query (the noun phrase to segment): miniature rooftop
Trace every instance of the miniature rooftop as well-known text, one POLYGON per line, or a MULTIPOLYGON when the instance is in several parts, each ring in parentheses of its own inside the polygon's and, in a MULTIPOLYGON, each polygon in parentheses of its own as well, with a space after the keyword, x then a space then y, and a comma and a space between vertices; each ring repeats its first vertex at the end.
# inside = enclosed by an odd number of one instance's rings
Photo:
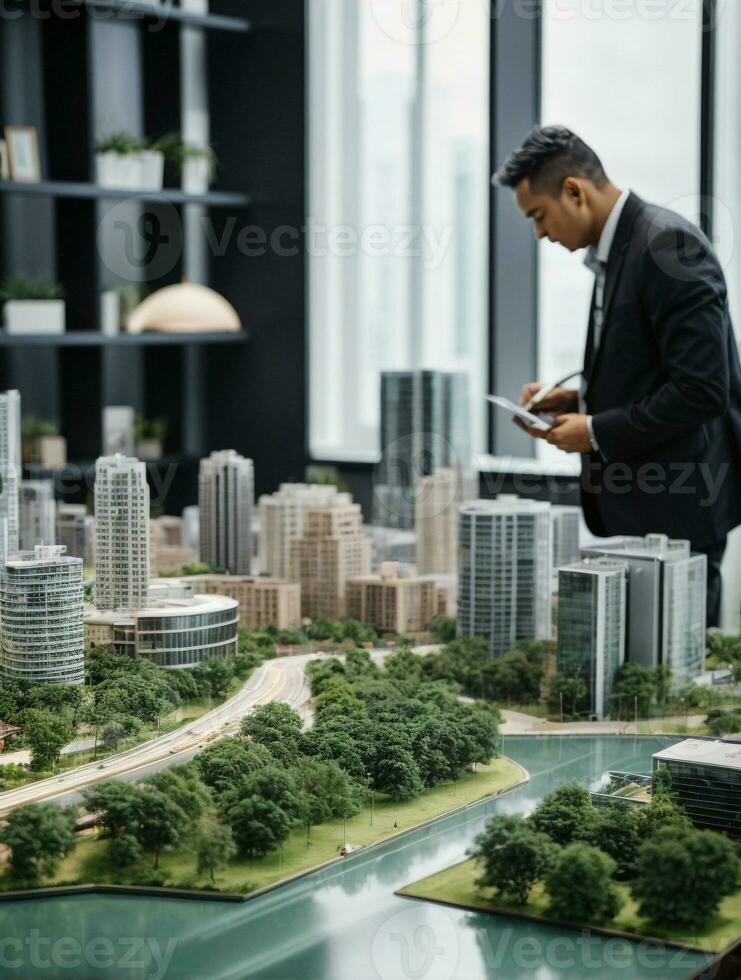
POLYGON ((558 566, 556 571, 561 572, 575 572, 584 574, 603 575, 611 575, 626 570, 627 563, 619 560, 619 556, 614 557, 585 558, 580 561, 558 566))
POLYGON ((650 534, 643 537, 621 536, 597 539, 582 551, 588 553, 600 553, 619 554, 627 557, 654 560, 672 561, 689 558, 691 553, 689 541, 680 539, 671 539, 662 534, 650 534))
POLYGON ((196 595, 181 598, 165 597, 148 601, 146 607, 135 611, 119 610, 99 610, 93 606, 86 607, 84 621, 101 625, 108 623, 119 624, 125 621, 132 621, 136 618, 155 616, 192 615, 214 612, 237 608, 238 604, 235 599, 215 594, 196 595))
POLYGON ((725 741, 715 741, 700 739, 686 739, 654 754, 652 759, 664 761, 677 761, 737 769, 741 769, 741 745, 725 741))

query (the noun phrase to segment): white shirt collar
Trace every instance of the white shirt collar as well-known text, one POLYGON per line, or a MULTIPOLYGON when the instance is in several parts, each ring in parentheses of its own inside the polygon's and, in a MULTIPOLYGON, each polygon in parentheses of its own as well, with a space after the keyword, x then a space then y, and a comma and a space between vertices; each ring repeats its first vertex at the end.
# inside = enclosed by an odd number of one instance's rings
POLYGON ((607 264, 620 217, 624 207, 630 194, 630 190, 624 190, 615 203, 606 221, 600 236, 596 251, 596 256, 598 260, 604 264, 607 264))

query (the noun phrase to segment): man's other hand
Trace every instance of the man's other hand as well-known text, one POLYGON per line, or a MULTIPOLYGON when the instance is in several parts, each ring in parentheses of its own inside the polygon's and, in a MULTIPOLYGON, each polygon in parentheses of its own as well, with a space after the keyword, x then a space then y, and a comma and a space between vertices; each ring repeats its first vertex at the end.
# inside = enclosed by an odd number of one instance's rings
MULTIPOLYGON (((572 389, 556 388, 534 407, 533 411, 551 413, 562 413, 575 412, 578 407, 578 392, 572 389)), ((525 407, 530 401, 544 385, 539 382, 526 384, 522 389, 519 404, 525 407)))
POLYGON ((589 430, 587 416, 583 414, 569 413, 554 418, 554 427, 547 433, 546 438, 550 444, 565 452, 587 454, 591 452, 592 446, 589 430))

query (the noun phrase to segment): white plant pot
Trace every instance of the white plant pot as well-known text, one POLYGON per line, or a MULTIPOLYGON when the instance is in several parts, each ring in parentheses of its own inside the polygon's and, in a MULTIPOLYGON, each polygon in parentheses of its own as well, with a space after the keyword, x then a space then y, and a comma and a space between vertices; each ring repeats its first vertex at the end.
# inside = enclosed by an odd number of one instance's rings
POLYGON ((5 303, 3 309, 3 320, 6 333, 13 335, 57 335, 65 333, 65 301, 60 299, 51 300, 10 300, 5 303))
POLYGON ((139 158, 140 154, 121 154, 111 151, 96 154, 96 168, 98 185, 105 188, 115 189, 134 190, 138 189, 140 177, 141 166, 139 158))
POLYGON ((52 469, 65 466, 67 461, 67 444, 66 439, 62 436, 43 436, 38 438, 37 443, 37 448, 40 466, 45 469, 52 469))
POLYGON ((138 459, 143 460, 159 459, 162 455, 162 444, 159 440, 151 439, 141 439, 136 446, 136 455, 138 459))
POLYGON ((186 160, 183 166, 182 177, 182 187, 185 192, 191 194, 203 194, 207 192, 209 188, 209 160, 202 158, 197 158, 186 160))
POLYGON ((139 152, 135 157, 139 167, 139 189, 151 192, 158 192, 162 190, 163 184, 164 156, 162 152, 153 150, 139 152))

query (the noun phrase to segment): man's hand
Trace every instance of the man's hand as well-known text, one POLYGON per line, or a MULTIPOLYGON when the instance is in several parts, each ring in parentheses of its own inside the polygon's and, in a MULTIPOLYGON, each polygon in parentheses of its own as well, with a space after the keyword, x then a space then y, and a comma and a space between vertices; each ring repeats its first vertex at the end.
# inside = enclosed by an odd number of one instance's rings
POLYGON ((565 452, 587 454, 591 452, 592 447, 587 418, 585 414, 570 413, 554 417, 554 427, 545 435, 548 442, 565 452))
MULTIPOLYGON (((536 412, 561 413, 575 412, 578 407, 578 391, 571 389, 557 388, 552 391, 540 402, 535 407, 536 412)), ((527 384, 522 388, 519 405, 526 406, 542 387, 542 382, 527 384)))

